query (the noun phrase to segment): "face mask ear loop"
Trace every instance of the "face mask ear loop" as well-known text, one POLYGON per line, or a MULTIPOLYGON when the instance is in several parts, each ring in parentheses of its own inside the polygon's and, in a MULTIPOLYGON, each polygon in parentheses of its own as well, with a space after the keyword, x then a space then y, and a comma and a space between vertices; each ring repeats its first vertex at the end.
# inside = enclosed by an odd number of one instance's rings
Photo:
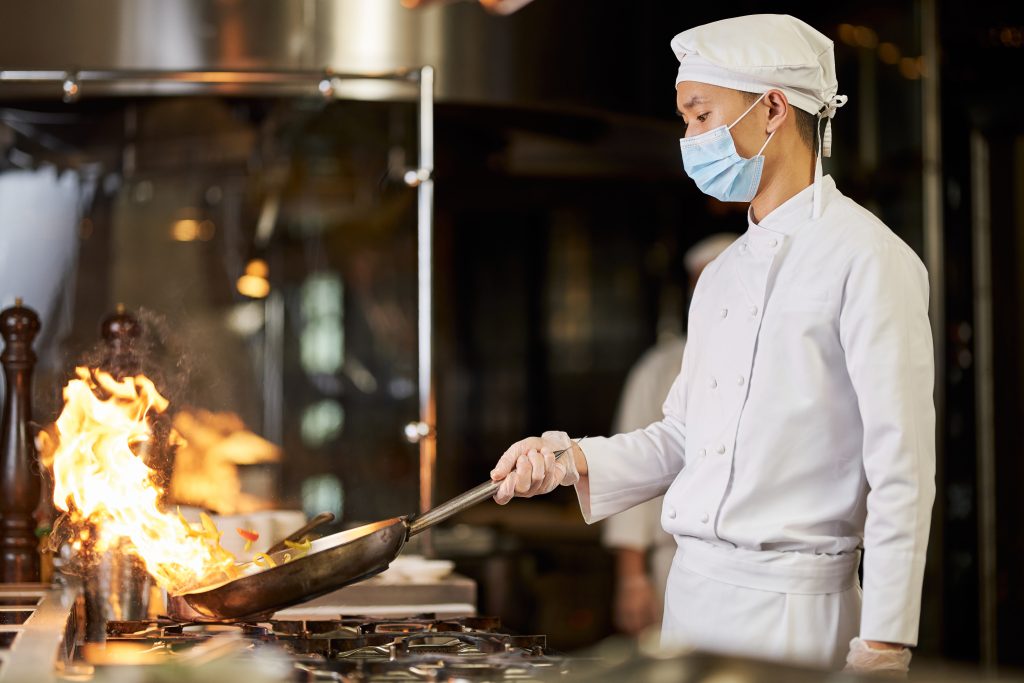
POLYGON ((774 131, 770 133, 764 144, 762 146, 755 157, 761 155, 774 135, 778 131, 774 131))
POLYGON ((756 101, 752 103, 748 109, 742 114, 731 124, 728 127, 730 130, 762 101, 767 93, 763 93, 756 101))

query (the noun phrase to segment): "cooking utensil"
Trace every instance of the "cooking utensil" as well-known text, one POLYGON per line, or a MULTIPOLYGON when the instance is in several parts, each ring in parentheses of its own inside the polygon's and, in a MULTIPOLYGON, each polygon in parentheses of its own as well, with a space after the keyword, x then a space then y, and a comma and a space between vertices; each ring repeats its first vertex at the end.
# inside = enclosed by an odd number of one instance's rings
MULTIPOLYGON (((270 555, 276 565, 253 573, 255 565, 248 563, 239 567, 245 576, 193 590, 182 595, 190 607, 207 618, 240 619, 253 615, 281 609, 311 599, 382 572, 399 553, 409 538, 493 496, 499 486, 498 482, 488 481, 422 514, 387 519, 319 539, 313 542, 309 555, 286 562, 283 550, 270 555)), ((556 461, 572 449, 568 448, 555 453, 556 461)))

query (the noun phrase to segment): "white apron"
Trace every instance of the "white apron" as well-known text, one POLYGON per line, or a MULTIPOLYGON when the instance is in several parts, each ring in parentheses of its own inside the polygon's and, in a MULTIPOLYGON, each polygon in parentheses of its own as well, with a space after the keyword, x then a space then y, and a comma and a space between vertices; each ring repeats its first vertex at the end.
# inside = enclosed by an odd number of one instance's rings
POLYGON ((857 575, 859 554, 818 563, 816 557, 804 566, 793 564, 793 553, 754 553, 740 549, 713 546, 697 539, 681 539, 669 576, 662 630, 662 644, 668 646, 682 645, 704 651, 838 670, 843 666, 850 642, 859 632, 862 593, 857 575))

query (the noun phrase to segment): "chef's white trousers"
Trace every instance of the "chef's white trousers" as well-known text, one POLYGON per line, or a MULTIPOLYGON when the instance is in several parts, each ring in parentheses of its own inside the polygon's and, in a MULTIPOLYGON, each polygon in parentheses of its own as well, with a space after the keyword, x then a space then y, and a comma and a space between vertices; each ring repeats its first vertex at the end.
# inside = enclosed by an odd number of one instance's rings
POLYGON ((737 581, 735 572, 717 572, 706 564, 687 560, 685 549, 681 547, 674 559, 667 586, 662 635, 663 645, 683 645, 704 651, 832 669, 842 668, 852 638, 858 635, 861 607, 861 589, 856 577, 856 563, 852 564, 853 577, 835 592, 826 592, 832 580, 810 591, 806 583, 794 582, 794 592, 764 589, 766 585, 779 589, 779 582, 737 581), (761 585, 756 589, 748 584, 761 585))

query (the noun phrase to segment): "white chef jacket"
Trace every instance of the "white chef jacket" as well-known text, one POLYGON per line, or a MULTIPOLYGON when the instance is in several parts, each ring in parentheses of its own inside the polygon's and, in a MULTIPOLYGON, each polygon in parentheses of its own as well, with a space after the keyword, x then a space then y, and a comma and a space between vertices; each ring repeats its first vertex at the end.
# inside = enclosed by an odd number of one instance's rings
MULTIPOLYGON (((685 337, 669 335, 660 340, 639 359, 628 375, 613 426, 613 433, 622 433, 641 428, 663 416, 662 406, 680 369, 685 346, 685 337)), ((602 540, 606 547, 633 549, 647 554, 648 574, 659 603, 664 602, 667 579, 676 548, 674 537, 664 531, 661 524, 662 498, 658 497, 607 518, 603 523, 602 540)))
MULTIPOLYGON (((703 576, 751 588, 793 594, 839 593, 855 582, 859 548, 864 548, 864 577, 860 635, 867 639, 916 645, 924 563, 934 491, 933 349, 928 317, 928 276, 918 256, 877 218, 838 191, 831 177, 823 178, 821 218, 812 220, 810 186, 756 223, 703 272, 692 300, 683 366, 664 405, 664 418, 639 431, 582 441, 590 473, 576 486, 585 519, 590 523, 665 493, 662 524, 678 540, 677 563, 703 576)), ((686 598, 673 593, 669 584, 668 607, 686 598)))

